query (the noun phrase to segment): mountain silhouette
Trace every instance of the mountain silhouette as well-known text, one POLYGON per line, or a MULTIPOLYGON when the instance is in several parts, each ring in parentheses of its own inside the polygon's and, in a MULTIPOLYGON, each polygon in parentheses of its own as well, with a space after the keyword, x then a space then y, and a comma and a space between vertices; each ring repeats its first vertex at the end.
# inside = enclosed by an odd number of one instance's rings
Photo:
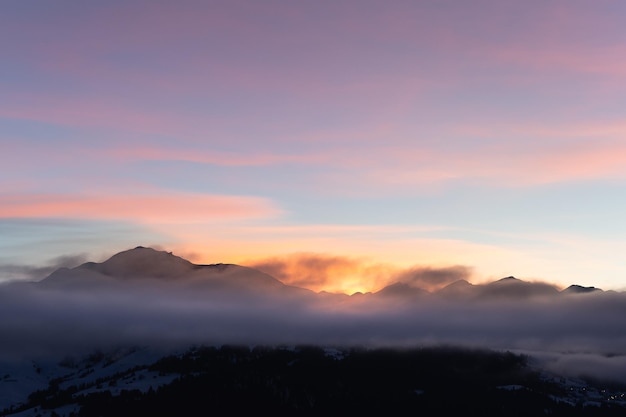
POLYGON ((484 298, 528 298, 542 296, 552 296, 558 294, 559 290, 554 286, 546 283, 538 282, 529 282, 518 279, 512 276, 509 276, 488 284, 479 287, 479 297, 484 298))
POLYGON ((68 290, 78 290, 139 288, 147 291, 163 289, 174 291, 184 290, 201 297, 207 294, 241 294, 265 296, 298 297, 307 297, 326 304, 366 303, 371 300, 411 302, 435 296, 439 298, 460 301, 466 300, 523 299, 598 292, 598 288, 573 285, 561 291, 551 284, 525 281, 511 276, 486 284, 474 285, 465 280, 458 280, 432 293, 404 282, 395 282, 373 293, 348 295, 322 292, 318 293, 299 287, 287 285, 270 275, 253 268, 232 264, 195 264, 170 252, 140 246, 117 253, 102 263, 88 262, 74 268, 60 268, 36 284, 41 287, 68 290))
POLYGON ((452 298, 456 299, 461 298, 465 298, 476 295, 476 286, 472 284, 465 280, 458 280, 451 283, 437 291, 436 294, 447 298, 452 298))
POLYGON ((400 298, 405 299, 412 299, 419 298, 424 296, 429 295, 429 292, 423 289, 416 287, 410 285, 402 282, 397 282, 383 288, 375 293, 373 294, 377 297, 400 298))
POLYGON ((454 301, 472 300, 477 301, 509 299, 527 299, 539 297, 549 297, 572 294, 589 293, 597 291, 595 287, 584 287, 573 285, 565 290, 561 291, 555 286, 547 283, 539 282, 530 282, 509 276, 490 283, 474 285, 465 280, 458 280, 432 293, 405 283, 395 283, 383 288, 375 294, 389 298, 418 300, 430 295, 443 299, 454 301))
POLYGON ((255 293, 260 295, 274 293, 282 295, 308 295, 313 293, 303 288, 288 286, 271 276, 255 269, 233 264, 216 264, 202 265, 194 264, 169 252, 139 246, 114 255, 102 263, 88 262, 72 269, 60 268, 38 283, 42 287, 70 290, 77 289, 136 287, 150 289, 186 290, 198 293, 198 295, 209 292, 229 292, 233 294, 255 293))
POLYGON ((573 284, 575 285, 571 285, 562 291, 562 293, 569 294, 585 294, 595 292, 602 292, 602 290, 598 288, 592 286, 588 287, 586 287, 579 285, 573 284))
POLYGON ((103 263, 96 263, 90 262, 82 265, 78 268, 92 270, 108 276, 119 278, 142 278, 140 277, 171 279, 187 275, 194 270, 194 264, 169 252, 159 251, 149 248, 139 246, 135 248, 115 254, 103 263))

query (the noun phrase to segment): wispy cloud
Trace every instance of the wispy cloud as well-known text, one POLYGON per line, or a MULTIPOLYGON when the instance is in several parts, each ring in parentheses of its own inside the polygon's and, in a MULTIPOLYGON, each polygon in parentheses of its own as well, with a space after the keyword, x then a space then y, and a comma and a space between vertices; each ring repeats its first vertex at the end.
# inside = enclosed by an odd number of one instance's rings
POLYGON ((60 218, 116 220, 126 220, 142 223, 209 223, 227 220, 254 218, 263 218, 277 216, 281 211, 267 199, 254 197, 174 193, 138 195, 102 194, 70 194, 8 195, 0 196, 0 218, 60 218))
POLYGON ((110 157, 117 160, 150 160, 173 161, 182 161, 202 163, 224 166, 263 166, 283 164, 298 164, 321 165, 328 161, 328 156, 321 153, 315 154, 292 154, 270 153, 265 154, 259 153, 241 153, 197 150, 195 151, 174 148, 144 147, 146 148, 126 148, 108 149, 98 152, 105 157, 110 157))
MULTIPOLYGON (((618 122, 602 124, 591 123, 568 126, 519 126, 503 125, 499 127, 459 126, 445 134, 450 137, 457 137, 459 142, 463 142, 467 136, 489 138, 483 144, 479 142, 470 149, 460 148, 439 149, 425 145, 404 143, 402 136, 385 136, 388 142, 384 145, 364 142, 358 150, 348 146, 324 144, 314 151, 292 145, 290 152, 225 151, 214 149, 209 145, 196 146, 190 141, 186 149, 163 146, 155 143, 135 146, 112 142, 107 146, 96 145, 72 151, 70 155, 55 155, 52 148, 50 159, 40 164, 56 166, 78 156, 99 166, 140 161, 181 161, 229 167, 264 167, 270 172, 273 167, 306 167, 312 174, 303 174, 304 186, 320 194, 377 195, 384 196, 407 192, 408 185, 412 194, 423 194, 450 184, 470 184, 492 187, 529 187, 563 183, 578 183, 591 180, 622 180, 626 178, 623 167, 626 162, 626 147, 621 139, 626 133, 626 126, 618 122), (495 139, 506 136, 519 137, 519 142, 503 143, 495 139)), ((14 144, 11 152, 16 155, 32 153, 33 146, 14 144)), ((249 172, 233 172, 234 176, 242 181, 254 181, 249 172)), ((15 161, 7 160, 9 166, 15 165, 15 161)))

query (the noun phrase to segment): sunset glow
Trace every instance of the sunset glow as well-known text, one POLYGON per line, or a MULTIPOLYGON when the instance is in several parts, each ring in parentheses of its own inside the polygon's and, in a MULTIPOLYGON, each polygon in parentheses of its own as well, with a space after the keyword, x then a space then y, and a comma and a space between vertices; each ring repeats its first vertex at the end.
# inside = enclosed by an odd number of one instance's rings
POLYGON ((565 286, 573 283, 617 290, 626 290, 626 192, 626 3, 618 1, 358 1, 179 1, 45 2, 10 0, 0 3, 0 282, 43 278, 18 267, 25 265, 55 266, 60 258, 103 260, 115 253, 141 244, 172 251, 198 263, 234 263, 256 267, 287 283, 319 291, 354 293, 379 290, 412 269, 452 268, 474 284, 510 275, 565 286))

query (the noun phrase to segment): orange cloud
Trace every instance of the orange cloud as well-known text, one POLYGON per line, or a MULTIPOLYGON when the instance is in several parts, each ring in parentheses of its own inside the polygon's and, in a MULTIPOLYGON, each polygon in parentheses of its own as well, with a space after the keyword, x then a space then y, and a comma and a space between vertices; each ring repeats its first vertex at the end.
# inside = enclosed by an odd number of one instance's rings
MULTIPOLYGON (((540 279, 536 271, 547 271, 546 276, 553 279, 565 278, 562 271, 553 268, 568 252, 564 249, 556 253, 545 254, 545 245, 540 245, 539 249, 516 245, 487 244, 458 239, 429 238, 427 231, 435 229, 430 227, 386 225, 333 225, 327 224, 294 226, 224 225, 177 227, 174 233, 176 238, 167 248, 178 253, 196 253, 195 261, 199 263, 232 263, 257 267, 289 284, 302 285, 313 290, 335 292, 376 291, 393 282, 402 280, 431 290, 442 282, 426 283, 428 270, 449 270, 455 277, 468 279, 466 273, 471 270, 471 282, 475 284, 512 275, 540 279), (454 265, 470 265, 473 269, 460 271, 454 270, 454 265)), ((567 280, 581 280, 569 274, 567 280)))
POLYGON ((471 268, 462 265, 450 266, 414 266, 407 268, 402 268, 388 264, 378 263, 362 258, 307 252, 309 253, 294 253, 286 256, 272 257, 255 261, 248 265, 271 275, 284 283, 319 291, 343 292, 349 294, 356 292, 377 291, 386 286, 398 282, 406 283, 412 286, 430 291, 438 289, 448 284, 461 279, 469 279, 471 275, 471 268))
POLYGON ((430 291, 436 290, 456 281, 461 280, 469 280, 471 273, 470 268, 461 265, 437 268, 420 266, 411 268, 401 272, 394 277, 394 280, 408 284, 412 286, 430 291))
POLYGON ((342 256, 313 253, 298 253, 285 256, 267 258, 253 262, 252 267, 259 269, 277 278, 286 284, 308 288, 317 291, 345 292, 349 294, 359 291, 368 291, 379 286, 381 281, 386 282, 390 272, 389 267, 369 264, 361 259, 342 256))
POLYGON ((221 220, 274 217, 281 211, 266 199, 253 197, 175 193, 161 195, 58 195, 54 194, 42 195, 13 195, 0 197, 0 218, 62 218, 127 220, 145 223, 209 223, 221 220))

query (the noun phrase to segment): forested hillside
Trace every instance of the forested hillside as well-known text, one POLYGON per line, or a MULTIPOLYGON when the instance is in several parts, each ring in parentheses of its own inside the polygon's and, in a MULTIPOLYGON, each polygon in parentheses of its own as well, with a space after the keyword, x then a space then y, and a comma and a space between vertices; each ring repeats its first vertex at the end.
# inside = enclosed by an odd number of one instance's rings
POLYGON ((540 372, 529 367, 526 357, 508 352, 441 347, 402 349, 342 349, 305 346, 295 347, 263 347, 223 346, 193 348, 182 354, 163 357, 149 366, 130 368, 123 372, 95 381, 96 386, 75 386, 52 381, 49 388, 31 394, 28 404, 18 409, 4 411, 3 415, 10 415, 17 411, 35 410, 41 415, 61 415, 64 409, 67 416, 171 416, 176 415, 195 416, 224 413, 275 415, 339 415, 365 413, 401 415, 406 413, 441 412, 467 416, 526 416, 531 415, 582 416, 623 416, 626 409, 619 401, 611 401, 605 390, 605 398, 592 401, 580 392, 574 394, 572 387, 547 378, 540 372), (176 376, 157 388, 142 389, 140 383, 134 388, 115 390, 122 381, 137 377, 143 370, 155 376, 176 376))

